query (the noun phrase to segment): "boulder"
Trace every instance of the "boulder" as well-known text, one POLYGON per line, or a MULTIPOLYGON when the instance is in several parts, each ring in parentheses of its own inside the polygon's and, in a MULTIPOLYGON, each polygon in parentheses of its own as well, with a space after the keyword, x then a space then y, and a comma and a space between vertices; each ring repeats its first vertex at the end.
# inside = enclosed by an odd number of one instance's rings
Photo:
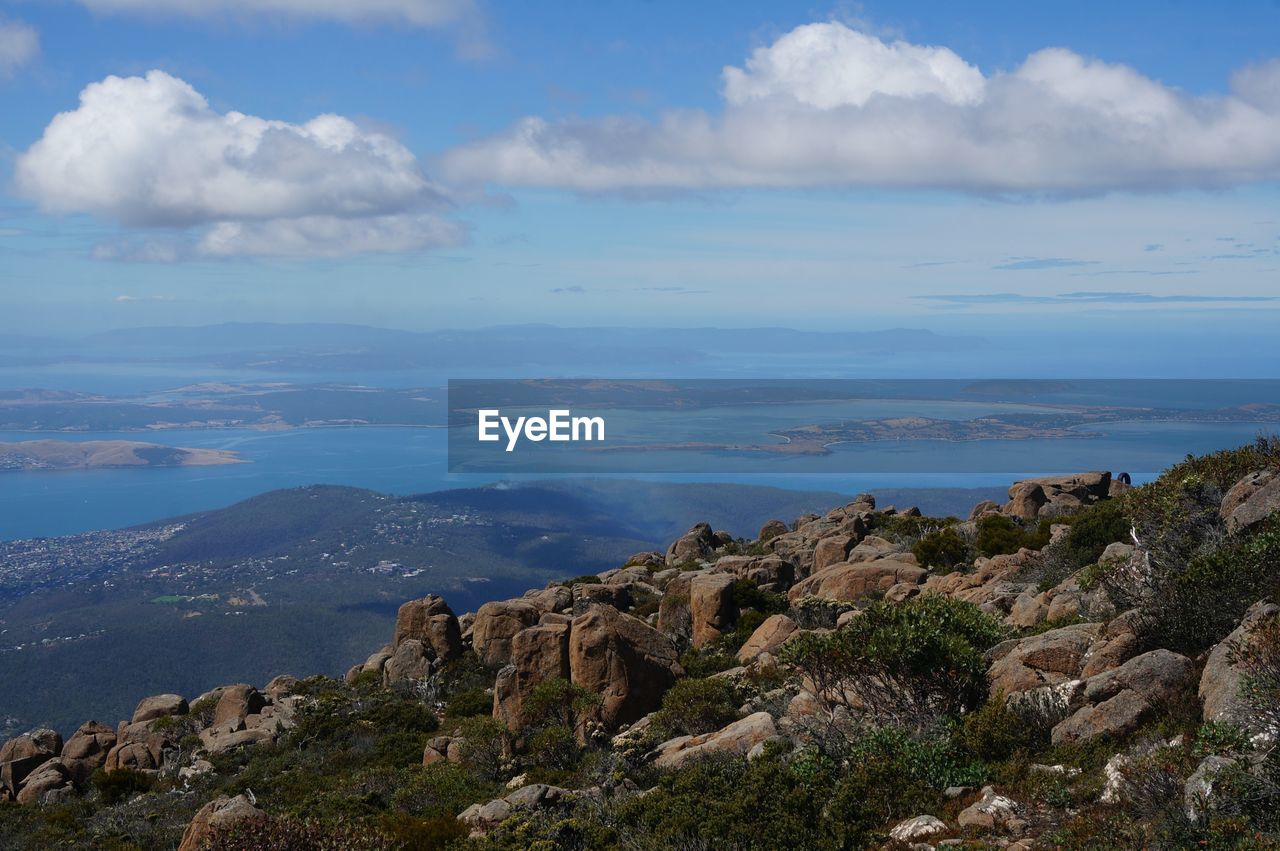
POLYGON ((1214 791, 1218 775, 1236 765, 1236 759, 1215 755, 1209 755, 1203 759, 1184 784, 1183 795, 1184 811, 1188 819, 1194 822, 1198 821, 1206 814, 1214 809, 1214 791))
POLYGON ((214 755, 228 752, 243 747, 267 743, 275 741, 276 735, 273 730, 261 727, 234 729, 223 727, 210 727, 200 732, 199 736, 204 747, 208 753, 214 755))
POLYGON ((658 707, 665 692, 683 672, 679 664, 677 651, 670 639, 638 619, 623 614, 608 606, 594 605, 585 613, 574 618, 569 637, 569 663, 572 682, 601 696, 600 719, 606 730, 613 731, 623 724, 635 721, 658 707))
POLYGON ((842 534, 837 534, 819 540, 815 547, 813 557, 813 570, 816 572, 834 564, 845 562, 848 558, 850 551, 857 542, 853 536, 842 534))
POLYGON ((1240 689, 1243 672, 1235 661, 1236 652, 1247 646, 1254 628, 1260 623, 1271 618, 1280 617, 1280 606, 1268 601, 1260 601, 1251 606, 1236 629, 1210 651, 1198 687, 1198 694, 1203 703, 1203 718, 1205 722, 1216 721, 1239 723, 1243 718, 1244 705, 1240 699, 1240 689))
POLYGON ((431 649, 433 658, 439 659, 446 663, 461 656, 463 649, 461 630, 458 620, 443 598, 437 595, 429 595, 421 599, 406 602, 398 610, 393 643, 398 646, 402 642, 409 639, 416 639, 431 649))
POLYGON ((163 694, 144 698, 136 707, 132 717, 132 723, 143 722, 166 716, 184 715, 189 711, 188 702, 177 694, 163 694))
POLYGON ((731 628, 737 619, 738 610, 734 604, 732 590, 735 579, 732 574, 710 573, 692 577, 689 588, 689 601, 692 645, 696 648, 706 646, 731 628))
POLYGON ((391 657, 395 648, 391 645, 387 645, 369 656, 364 663, 352 667, 346 674, 345 679, 349 684, 362 674, 375 672, 381 677, 384 673, 384 669, 387 662, 391 657))
POLYGON ((526 593, 523 599, 531 603, 545 614, 549 613, 564 612, 572 607, 574 598, 573 591, 569 588, 558 584, 554 584, 544 589, 526 593))
POLYGON ((1047 631, 1038 635, 998 645, 989 653, 993 661, 987 675, 990 691, 994 694, 1002 694, 1006 697, 1045 686, 1054 686, 1079 678, 1086 654, 1101 629, 1100 624, 1078 624, 1047 631))
POLYGON ((247 684, 237 684, 225 687, 216 706, 211 726, 233 725, 242 723, 248 715, 260 712, 266 704, 266 700, 256 688, 247 684))
POLYGON ((929 815, 920 815, 901 822, 889 831, 889 836, 891 840, 904 843, 912 843, 926 840, 935 835, 946 832, 947 828, 946 824, 935 816, 929 815))
POLYGON ((585 611, 593 603, 605 604, 621 610, 626 610, 632 606, 631 586, 627 584, 589 583, 578 583, 573 586, 572 591, 574 615, 585 611))
POLYGON ((921 584, 927 577, 929 572, 896 556, 857 564, 844 563, 833 565, 815 573, 793 586, 789 593, 789 599, 794 602, 806 596, 814 596, 829 600, 854 601, 868 594, 886 591, 897 583, 921 584))
POLYGON ((975 828, 983 831, 1002 830, 1011 827, 1017 820, 1018 805, 1012 800, 996 793, 992 786, 983 787, 981 798, 958 814, 956 823, 963 828, 975 828))
POLYGON ((772 587, 782 591, 790 586, 795 576, 795 569, 793 565, 776 554, 766 556, 749 557, 745 556, 725 556, 717 560, 711 570, 715 573, 729 573, 739 579, 751 581, 763 588, 772 587))
POLYGON ((1233 486, 1224 497, 1220 512, 1229 532, 1235 533, 1252 529, 1280 510, 1280 473, 1270 470, 1250 474, 1233 486))
POLYGON ((55 757, 44 762, 29 774, 23 782, 22 787, 16 797, 17 803, 25 805, 43 804, 65 799, 75 792, 70 773, 60 758, 55 757))
POLYGON ((659 745, 654 763, 659 768, 676 769, 695 759, 711 755, 731 754, 745 756, 765 742, 778 736, 778 731, 771 714, 762 711, 753 714, 732 723, 720 730, 711 733, 695 736, 682 736, 659 745))
POLYGON ((178 851, 198 851, 208 846, 220 832, 242 823, 266 819, 265 813, 254 806, 245 795, 238 795, 233 798, 221 796, 205 805, 195 814, 183 835, 178 851))
POLYGON ((1195 665, 1190 659, 1167 650, 1159 649, 1133 658, 1119 667, 1092 677, 1085 681, 1081 695, 1084 705, 1052 729, 1052 741, 1055 746, 1070 743, 1087 743, 1101 736, 1120 737, 1133 731, 1162 704, 1173 699, 1194 682, 1195 665))
POLYGON ((549 623, 526 628, 514 636, 511 643, 511 662, 498 673, 494 689, 494 716, 514 731, 523 727, 529 720, 523 714, 523 703, 540 683, 552 679, 570 679, 569 640, 570 628, 569 624, 549 623))
POLYGON ((538 623, 541 612, 538 607, 525 600, 509 600, 487 603, 478 608, 472 628, 472 641, 475 651, 487 665, 499 666, 510 662, 510 645, 512 637, 521 630, 538 623))
POLYGON ((669 567, 707 560, 720 543, 709 524, 699 523, 671 544, 665 556, 665 562, 669 567))
POLYGON ((425 679, 431 674, 434 651, 423 641, 416 639, 405 639, 397 645, 383 667, 384 683, 389 684, 425 679))
POLYGON ((767 618, 752 634, 737 652, 737 660, 745 666, 765 652, 775 656, 779 647, 800 629, 793 619, 783 614, 776 614, 767 618))
POLYGON ((762 543, 768 542, 779 535, 786 534, 789 530, 786 524, 780 520, 774 519, 766 522, 760 529, 757 540, 762 543))
POLYGON ((5 742, 0 748, 0 788, 7 789, 10 795, 16 796, 26 778, 42 765, 61 753, 63 745, 62 737, 54 730, 42 728, 15 737, 5 742))
POLYGON ((1075 512, 1081 508, 1107 498, 1110 492, 1111 476, 1110 472, 1090 472, 1063 476, 1040 477, 1015 482, 1008 491, 1009 500, 1002 508, 1003 513, 1026 520, 1033 520, 1075 512))
POLYGON ((975 521, 987 516, 1001 513, 1001 508, 1000 504, 988 499, 978 503, 971 510, 968 517, 969 521, 975 521))
POLYGON ((692 620, 690 607, 692 582, 695 576, 700 575, 706 571, 684 572, 670 579, 666 586, 664 593, 659 605, 657 630, 675 640, 689 640, 692 634, 692 620))
POLYGON ((287 674, 283 674, 275 677, 265 686, 264 693, 271 702, 278 702, 283 698, 292 695, 299 683, 298 677, 287 674))
POLYGON ((107 725, 94 721, 89 721, 79 727, 62 748, 61 757, 73 781, 79 785, 85 784, 93 772, 104 765, 108 753, 117 741, 116 731, 107 725))
POLYGON ((471 829, 471 838, 479 838, 508 818, 518 809, 532 809, 554 806, 564 799, 569 791, 562 788, 545 784, 530 784, 520 788, 505 797, 482 804, 473 804, 456 817, 471 829))

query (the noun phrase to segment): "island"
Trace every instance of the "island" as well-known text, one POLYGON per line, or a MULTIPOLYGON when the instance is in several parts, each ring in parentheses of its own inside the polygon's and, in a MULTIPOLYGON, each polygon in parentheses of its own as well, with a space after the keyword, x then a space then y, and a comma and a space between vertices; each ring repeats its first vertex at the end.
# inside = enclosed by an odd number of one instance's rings
POLYGON ((66 470, 70 469, 205 466, 246 463, 236 452, 227 450, 176 447, 149 443, 119 440, 89 441, 46 440, 0 443, 0 472, 9 471, 66 470))

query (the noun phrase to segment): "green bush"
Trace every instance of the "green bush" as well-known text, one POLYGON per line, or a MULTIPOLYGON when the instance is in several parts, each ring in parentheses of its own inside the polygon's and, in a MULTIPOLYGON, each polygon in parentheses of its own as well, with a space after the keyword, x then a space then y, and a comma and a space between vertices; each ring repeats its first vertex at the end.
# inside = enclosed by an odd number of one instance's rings
POLYGON ((1006 760, 1018 753, 1035 754, 1049 747, 1051 727, 1040 713, 1016 704, 1010 705, 1002 695, 996 695, 979 709, 966 715, 956 732, 956 740, 963 749, 979 760, 990 763, 1006 760))
POLYGON ((661 707, 654 716, 652 722, 653 727, 663 740, 682 735, 697 735, 718 730, 741 717, 737 709, 738 703, 733 685, 724 679, 697 679, 687 677, 676 682, 663 697, 661 707))
POLYGON ((119 769, 108 772, 100 769, 91 776, 91 784, 98 793, 102 803, 111 806, 136 795, 148 792, 154 787, 155 783, 153 776, 140 771, 129 769, 119 769))
POLYGON ((491 714, 493 710, 493 697, 484 688, 474 687, 457 693, 446 704, 445 715, 451 718, 461 718, 482 715, 491 714))
POLYGON ((1013 554, 1024 548, 1039 550, 1048 544, 1050 536, 1051 520, 1041 520, 1032 530, 1024 529, 1016 520, 1001 514, 992 514, 977 520, 978 532, 975 545, 980 554, 987 557, 1003 554, 1013 554))
POLYGON ((855 716, 867 716, 886 723, 922 730, 940 716, 955 716, 979 704, 985 695, 986 664, 982 653, 1007 635, 1000 623, 970 603, 931 594, 900 604, 876 602, 842 629, 828 633, 800 633, 780 648, 780 660, 794 665, 813 682, 820 701, 845 707, 855 716))
POLYGON ((958 565, 970 561, 973 557, 973 548, 950 526, 928 532, 913 545, 912 552, 919 564, 930 569, 948 572, 958 565))
POLYGON ((689 678, 704 678, 737 666, 738 662, 735 656, 714 644, 704 648, 691 648, 680 656, 679 663, 689 678))
POLYGON ((532 736, 528 745, 528 756, 536 767, 553 770, 569 770, 576 764, 580 749, 572 728, 561 725, 551 725, 543 728, 532 736))
POLYGON ((539 683, 523 702, 523 712, 531 726, 554 725, 575 729, 581 720, 600 705, 602 697, 562 678, 552 678, 539 683))

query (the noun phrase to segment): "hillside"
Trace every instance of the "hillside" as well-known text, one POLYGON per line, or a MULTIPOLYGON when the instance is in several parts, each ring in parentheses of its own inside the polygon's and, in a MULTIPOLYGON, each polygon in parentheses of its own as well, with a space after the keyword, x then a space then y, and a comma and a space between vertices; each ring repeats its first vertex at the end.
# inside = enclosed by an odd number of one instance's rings
MULTIPOLYGON (((68 733, 86 716, 126 714, 139 693, 160 689, 196 693, 224 681, 261 681, 282 670, 335 674, 391 629, 400 602, 429 593, 445 593, 459 605, 471 608, 561 576, 605 569, 637 551, 658 547, 684 529, 689 516, 707 517, 740 535, 752 534, 768 517, 800 514, 839 500, 839 495, 726 485, 677 485, 599 481, 534 484, 448 491, 400 499, 354 488, 316 487, 272 492, 223 509, 134 528, 51 539, 0 542, 0 683, 0 729, 48 725, 68 733)), ((973 502, 971 493, 929 495, 942 503, 973 502)))
POLYGON ((750 542, 696 524, 662 551, 637 553, 621 566, 538 588, 461 613, 438 595, 401 604, 389 642, 340 678, 277 676, 261 687, 228 684, 189 701, 172 692, 145 698, 118 728, 87 721, 66 741, 52 730, 32 730, 0 747, 4 786, 18 803, 0 805, 0 841, 7 847, 258 848, 935 848, 1278 848, 1280 668, 1280 449, 1274 440, 1182 463, 1137 490, 1100 472, 1015 482, 1003 504, 983 500, 964 521, 886 508, 868 493, 822 514, 766 523, 750 542))

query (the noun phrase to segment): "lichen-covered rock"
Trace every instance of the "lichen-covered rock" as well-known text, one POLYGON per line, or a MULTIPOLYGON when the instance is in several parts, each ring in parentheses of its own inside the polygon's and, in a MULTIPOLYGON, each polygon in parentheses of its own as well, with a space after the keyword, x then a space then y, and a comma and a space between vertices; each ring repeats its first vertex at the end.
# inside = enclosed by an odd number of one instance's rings
POLYGON ((1193 684, 1195 667, 1192 660, 1167 650, 1159 649, 1133 658, 1118 668, 1099 674, 1086 680, 1081 695, 1084 705, 1052 729, 1053 745, 1090 742, 1102 736, 1120 737, 1133 731, 1161 705, 1172 700, 1193 684))
POLYGON ((1020 640, 1010 645, 997 645, 992 655, 999 655, 988 670, 987 677, 991 693, 1007 696, 1048 685, 1056 685, 1079 678, 1086 654, 1101 629, 1100 624, 1079 624, 1059 628, 1020 640))
POLYGON ((1221 518, 1225 521, 1228 531, 1233 533, 1253 528, 1280 510, 1280 475, 1270 469, 1249 474, 1234 485, 1224 497, 1220 509, 1221 518))
POLYGON ((665 563, 669 566, 675 566, 707 560, 720 543, 710 525, 704 522, 697 524, 670 545, 665 557, 665 563))
POLYGON ((63 745, 62 737, 54 730, 42 728, 15 737, 5 742, 0 748, 0 788, 7 789, 11 796, 16 796, 27 776, 43 764, 61 753, 63 745))
POLYGON ((902 821, 889 831, 890 839, 898 842, 911 843, 926 840, 930 837, 943 833, 947 830, 946 824, 935 816, 929 815, 921 815, 902 821))

